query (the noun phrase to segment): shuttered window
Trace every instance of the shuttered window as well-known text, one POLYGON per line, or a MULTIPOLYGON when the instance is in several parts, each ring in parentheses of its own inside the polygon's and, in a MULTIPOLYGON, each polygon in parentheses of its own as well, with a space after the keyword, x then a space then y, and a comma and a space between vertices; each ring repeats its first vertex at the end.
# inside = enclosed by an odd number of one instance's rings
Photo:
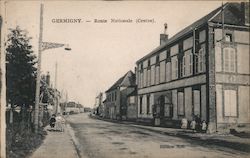
POLYGON ((167 82, 171 80, 171 64, 172 63, 168 62, 166 64, 166 80, 167 82))
POLYGON ((184 115, 184 93, 182 92, 178 92, 178 115, 184 115))
POLYGON ((154 85, 155 83, 155 66, 151 66, 151 78, 150 82, 151 80, 151 85, 154 85))
POLYGON ((224 115, 227 116, 237 116, 237 95, 236 90, 224 90, 224 115))
POLYGON ((205 48, 204 47, 200 49, 198 53, 198 72, 200 72, 200 73, 205 71, 205 48))
POLYGON ((236 59, 235 53, 235 49, 233 48, 224 48, 223 54, 224 56, 223 55, 224 59, 224 71, 227 72, 236 72, 236 62, 235 57, 236 59))
POLYGON ((156 79, 155 83, 158 84, 159 84, 160 76, 160 66, 156 66, 156 79))
POLYGON ((147 86, 150 86, 151 74, 151 70, 149 68, 147 71, 147 86))
POLYGON ((193 99, 194 105, 194 115, 198 115, 197 114, 200 116, 201 116, 200 113, 200 91, 198 90, 194 90, 193 93, 193 97, 194 101, 193 99))
POLYGON ((165 61, 161 61, 160 64, 160 83, 166 82, 165 81, 165 61))

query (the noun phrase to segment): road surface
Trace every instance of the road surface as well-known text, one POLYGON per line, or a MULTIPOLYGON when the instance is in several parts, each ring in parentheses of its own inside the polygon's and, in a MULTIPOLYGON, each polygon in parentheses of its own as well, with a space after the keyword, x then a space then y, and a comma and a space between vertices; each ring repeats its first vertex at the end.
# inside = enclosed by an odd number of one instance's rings
POLYGON ((222 147, 214 146, 213 144, 204 146, 202 144, 193 142, 189 140, 175 136, 170 136, 158 133, 140 128, 132 125, 115 123, 89 118, 87 113, 82 113, 84 114, 70 115, 68 119, 69 127, 76 147, 79 155, 79 157, 86 158, 84 157, 93 158, 161 158, 175 158, 173 157, 181 158, 185 157, 200 158, 230 157, 247 157, 246 153, 244 153, 230 149, 222 147))

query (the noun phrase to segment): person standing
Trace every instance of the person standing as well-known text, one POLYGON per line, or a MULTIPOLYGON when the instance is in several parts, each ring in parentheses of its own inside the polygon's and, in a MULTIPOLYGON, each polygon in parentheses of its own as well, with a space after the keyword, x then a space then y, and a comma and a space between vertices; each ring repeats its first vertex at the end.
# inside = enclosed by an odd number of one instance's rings
POLYGON ((50 125, 51 129, 54 129, 56 121, 55 115, 54 113, 50 119, 50 125))

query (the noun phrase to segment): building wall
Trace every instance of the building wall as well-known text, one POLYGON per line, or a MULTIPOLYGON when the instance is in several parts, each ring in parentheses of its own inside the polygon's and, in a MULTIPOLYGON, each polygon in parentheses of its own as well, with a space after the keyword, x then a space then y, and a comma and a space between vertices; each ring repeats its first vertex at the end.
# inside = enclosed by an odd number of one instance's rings
POLYGON ((127 119, 130 120, 135 120, 137 117, 137 96, 129 96, 127 99, 127 119))
MULTIPOLYGON (((199 41, 195 49, 193 48, 194 40, 193 33, 191 33, 170 46, 171 47, 166 48, 151 56, 137 64, 137 73, 141 76, 150 75, 150 77, 145 77, 144 81, 138 80, 138 102, 137 106, 138 110, 138 118, 153 119, 153 111, 152 109, 155 104, 159 104, 158 100, 161 95, 166 96, 171 92, 171 96, 170 100, 173 107, 173 115, 172 120, 180 120, 185 117, 190 121, 193 119, 194 113, 194 102, 193 95, 195 89, 197 93, 197 88, 194 87, 199 87, 199 100, 197 104, 198 109, 196 113, 201 116, 203 120, 207 120, 207 112, 206 81, 207 83, 206 74, 206 39, 206 28, 202 28, 196 31, 196 40, 199 41), (178 100, 178 92, 182 91, 183 95, 183 105, 178 100), (147 101, 147 97, 149 97, 150 103, 150 112, 147 113, 148 104, 147 101), (197 55, 197 59, 195 59, 194 50, 201 53, 197 55), (180 109, 180 105, 184 106, 180 109), (146 78, 150 79, 148 82, 146 78), (204 51, 200 51, 201 48, 204 51), (150 71, 150 73, 146 73, 150 71)), ((167 112, 165 111, 165 112, 167 116, 167 112)))
MULTIPOLYGON (((217 117, 218 129, 238 128, 250 125, 250 102, 249 98, 250 94, 250 65, 249 58, 250 60, 249 49, 249 31, 243 30, 237 30, 229 28, 225 30, 225 34, 229 36, 224 42, 215 42, 215 51, 216 57, 215 56, 216 66, 216 95, 217 117)), ((215 29, 215 41, 222 39, 222 29, 215 29)))
POLYGON ((128 94, 129 94, 134 91, 135 88, 133 87, 123 87, 126 89, 121 90, 120 93, 120 114, 122 118, 122 119, 126 119, 127 117, 127 110, 128 106, 127 102, 128 98, 128 94))
POLYGON ((106 110, 105 115, 106 118, 115 119, 116 119, 116 116, 119 115, 119 111, 116 109, 120 107, 120 100, 119 102, 120 97, 120 93, 118 89, 114 89, 114 90, 107 92, 106 93, 106 99, 105 106, 106 110))

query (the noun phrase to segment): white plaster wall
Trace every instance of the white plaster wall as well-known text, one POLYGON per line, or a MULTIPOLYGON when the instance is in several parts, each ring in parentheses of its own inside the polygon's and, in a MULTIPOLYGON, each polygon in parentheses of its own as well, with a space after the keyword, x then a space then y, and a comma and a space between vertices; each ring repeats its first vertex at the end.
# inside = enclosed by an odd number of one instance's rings
POLYGON ((238 73, 249 74, 250 74, 250 64, 249 59, 250 61, 250 57, 249 53, 250 55, 249 45, 238 44, 237 47, 237 65, 238 73))
POLYGON ((216 87, 216 104, 217 118, 217 123, 223 123, 223 117, 222 113, 223 115, 223 111, 222 107, 223 109, 222 102, 222 85, 217 84, 216 87))
POLYGON ((238 91, 239 101, 238 99, 239 107, 239 118, 238 123, 250 123, 250 96, 249 98, 250 94, 250 87, 248 86, 239 86, 238 91))

